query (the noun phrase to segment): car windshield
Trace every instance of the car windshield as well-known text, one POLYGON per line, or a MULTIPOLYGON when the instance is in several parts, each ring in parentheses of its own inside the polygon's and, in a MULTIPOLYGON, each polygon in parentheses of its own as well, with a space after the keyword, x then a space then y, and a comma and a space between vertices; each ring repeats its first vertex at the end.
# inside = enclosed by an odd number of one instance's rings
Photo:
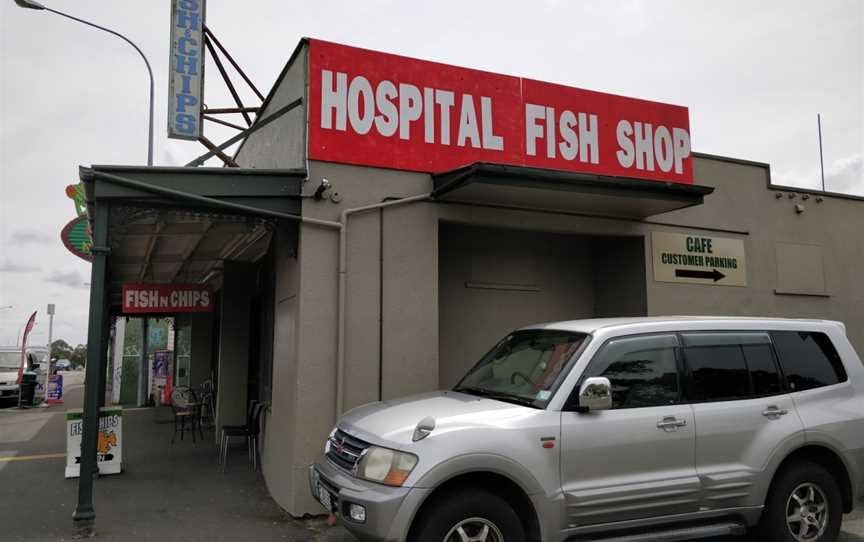
POLYGON ((454 389, 457 391, 530 405, 548 400, 551 396, 552 388, 564 367, 586 340, 587 334, 552 330, 522 330, 510 334, 481 359, 454 389))
POLYGON ((0 352, 0 368, 5 369, 18 369, 21 363, 21 352, 0 352))
POLYGON ((28 352, 28 355, 32 356, 37 363, 43 363, 47 361, 48 356, 46 352, 36 351, 38 352, 28 352))

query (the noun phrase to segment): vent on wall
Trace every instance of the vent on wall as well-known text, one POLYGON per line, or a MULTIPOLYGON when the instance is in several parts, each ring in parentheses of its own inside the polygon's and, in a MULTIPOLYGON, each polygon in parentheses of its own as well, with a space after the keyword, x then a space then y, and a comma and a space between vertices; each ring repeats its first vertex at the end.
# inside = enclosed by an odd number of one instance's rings
POLYGON ((526 284, 510 284, 502 283, 480 282, 466 282, 464 287, 474 289, 501 290, 509 291, 532 292, 539 292, 541 289, 537 286, 526 284))
POLYGON ((827 290, 825 274, 823 249, 821 245, 779 242, 775 246, 775 251, 777 274, 777 287, 774 293, 784 295, 805 295, 826 297, 830 295, 827 290))

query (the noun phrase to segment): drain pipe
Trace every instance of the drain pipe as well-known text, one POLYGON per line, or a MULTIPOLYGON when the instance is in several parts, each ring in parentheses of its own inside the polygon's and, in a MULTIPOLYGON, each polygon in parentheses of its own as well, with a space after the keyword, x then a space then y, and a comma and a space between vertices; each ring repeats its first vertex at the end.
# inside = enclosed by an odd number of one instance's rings
POLYGON ((419 195, 412 196, 370 205, 342 210, 340 217, 338 279, 338 326, 337 349, 336 384, 336 420, 343 413, 344 401, 345 344, 346 322, 347 318, 346 311, 347 269, 347 245, 348 223, 349 216, 356 213, 380 209, 388 207, 424 201, 431 199, 432 193, 427 193, 419 195))

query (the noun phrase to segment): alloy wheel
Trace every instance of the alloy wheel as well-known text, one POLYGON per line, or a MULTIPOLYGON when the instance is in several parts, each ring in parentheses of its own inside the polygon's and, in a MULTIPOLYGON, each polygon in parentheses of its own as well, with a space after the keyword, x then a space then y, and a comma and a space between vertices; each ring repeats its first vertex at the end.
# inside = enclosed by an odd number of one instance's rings
POLYGON ((806 482, 795 488, 788 499, 786 510, 787 526, 792 537, 799 542, 814 542, 819 540, 825 532, 829 520, 828 502, 824 492, 816 483, 806 482))
POLYGON ((498 527, 493 523, 483 518, 470 518, 461 521, 452 528, 444 538, 443 542, 503 542, 504 539, 498 527))

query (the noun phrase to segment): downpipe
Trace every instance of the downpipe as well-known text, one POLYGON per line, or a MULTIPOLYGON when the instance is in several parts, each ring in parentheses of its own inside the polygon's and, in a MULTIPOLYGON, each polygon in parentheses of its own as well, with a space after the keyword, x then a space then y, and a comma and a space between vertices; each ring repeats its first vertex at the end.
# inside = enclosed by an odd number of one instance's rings
POLYGON ((431 200, 432 194, 427 193, 419 195, 412 196, 370 205, 342 210, 340 217, 338 269, 338 310, 337 314, 338 322, 337 345, 336 384, 336 418, 337 422, 343 412, 344 404, 345 343, 347 315, 346 310, 347 276, 347 246, 348 222, 350 215, 363 212, 401 205, 431 200))

